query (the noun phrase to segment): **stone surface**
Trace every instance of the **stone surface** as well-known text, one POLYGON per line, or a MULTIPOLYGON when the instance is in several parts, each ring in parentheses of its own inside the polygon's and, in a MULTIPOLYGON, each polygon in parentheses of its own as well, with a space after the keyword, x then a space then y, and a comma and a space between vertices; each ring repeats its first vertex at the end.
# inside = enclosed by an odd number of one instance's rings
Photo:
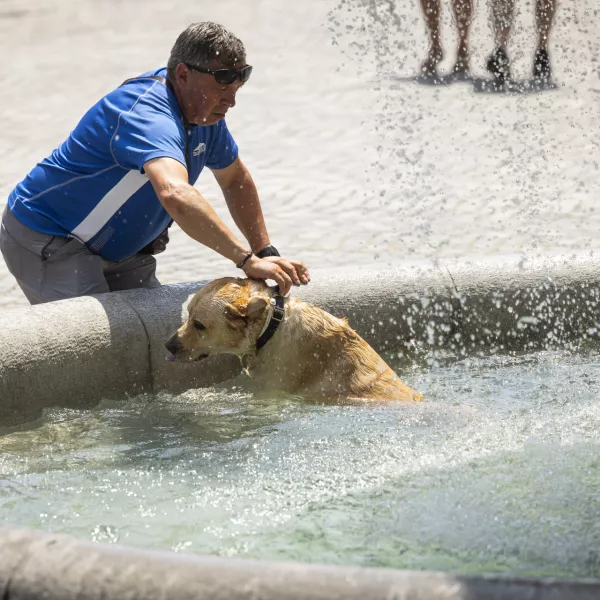
POLYGON ((255 600, 365 600, 552 600, 593 600, 600 594, 600 581, 565 581, 458 577, 439 573, 260 561, 133 550, 117 546, 81 542, 67 536, 18 530, 0 529, 0 595, 6 600, 164 600, 168 599, 255 600))

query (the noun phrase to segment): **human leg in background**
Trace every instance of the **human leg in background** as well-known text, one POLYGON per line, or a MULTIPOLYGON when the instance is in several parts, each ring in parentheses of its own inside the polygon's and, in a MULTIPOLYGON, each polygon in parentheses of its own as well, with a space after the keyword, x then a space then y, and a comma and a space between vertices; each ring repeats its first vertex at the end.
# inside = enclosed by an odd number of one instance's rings
POLYGON ((490 0, 491 16, 492 26, 494 37, 495 49, 489 58, 486 65, 487 69, 493 76, 497 84, 502 85, 510 78, 510 62, 508 55, 507 48, 514 19, 515 0, 490 0))
POLYGON ((472 21, 473 5, 472 0, 453 0, 452 5, 458 33, 458 37, 457 58, 452 73, 455 78, 464 80, 470 78, 469 32, 472 21))
POLYGON ((440 26, 441 0, 420 0, 429 39, 429 47, 427 57, 421 66, 421 76, 428 78, 437 78, 437 67, 443 58, 443 50, 441 41, 440 26))
POLYGON ((549 39, 552 26, 554 21, 554 17, 556 10, 556 0, 536 0, 536 21, 538 36, 537 47, 534 59, 533 72, 533 76, 536 81, 542 83, 550 82, 552 73, 549 55, 549 39))

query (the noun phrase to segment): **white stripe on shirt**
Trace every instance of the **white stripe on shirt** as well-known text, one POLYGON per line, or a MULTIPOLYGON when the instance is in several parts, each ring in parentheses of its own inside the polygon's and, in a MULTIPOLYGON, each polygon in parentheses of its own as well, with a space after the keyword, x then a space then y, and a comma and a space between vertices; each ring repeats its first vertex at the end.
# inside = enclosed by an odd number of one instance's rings
POLYGON ((142 174, 138 171, 131 170, 106 194, 89 214, 76 228, 72 230, 72 234, 83 242, 87 242, 99 232, 102 228, 110 219, 125 203, 128 199, 140 189, 143 185, 149 181, 148 177, 142 174))

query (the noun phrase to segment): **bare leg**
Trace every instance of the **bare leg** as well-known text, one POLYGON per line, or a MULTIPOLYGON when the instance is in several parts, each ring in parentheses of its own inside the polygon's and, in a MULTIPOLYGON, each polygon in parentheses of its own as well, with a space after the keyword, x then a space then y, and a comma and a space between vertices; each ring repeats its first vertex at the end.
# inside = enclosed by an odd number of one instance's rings
POLYGON ((490 0, 492 17, 492 26, 494 34, 495 48, 500 49, 506 53, 514 18, 514 8, 515 4, 514 0, 490 0))
POLYGON ((538 44, 534 59, 533 73, 534 79, 541 84, 545 82, 550 82, 551 78, 551 67, 548 49, 549 39, 551 29, 556 9, 556 0, 536 0, 536 22, 538 33, 538 44))
POLYGON ((443 51, 441 42, 440 27, 440 18, 441 4, 440 0, 420 0, 426 26, 428 31, 429 43, 428 55, 426 59, 422 64, 421 69, 422 74, 426 76, 435 76, 436 72, 437 66, 443 57, 443 51))
POLYGON ((473 4, 472 0, 453 0, 452 4, 458 31, 458 39, 457 58, 453 72, 457 74, 461 73, 468 74, 470 69, 470 57, 468 44, 469 30, 472 22, 473 4))
POLYGON ((536 0, 536 18, 538 33, 538 49, 542 49, 548 51, 548 46, 550 33, 553 23, 554 17, 556 10, 556 0, 536 0))

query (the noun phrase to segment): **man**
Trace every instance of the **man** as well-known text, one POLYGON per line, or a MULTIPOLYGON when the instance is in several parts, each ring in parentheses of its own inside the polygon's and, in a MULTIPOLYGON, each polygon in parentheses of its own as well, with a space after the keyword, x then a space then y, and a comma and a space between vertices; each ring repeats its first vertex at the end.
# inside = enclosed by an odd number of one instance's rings
MULTIPOLYGON (((491 0, 492 20, 495 42, 495 48, 487 63, 487 69, 492 74, 497 85, 502 86, 511 78, 510 63, 507 51, 508 43, 514 19, 515 0, 491 0)), ((535 0, 535 6, 537 37, 537 44, 533 64, 533 81, 538 85, 550 84, 552 77, 552 71, 549 56, 549 39, 554 17, 556 10, 556 0, 535 0)))
MULTIPOLYGON (((440 78, 437 71, 438 64, 443 60, 444 54, 440 32, 440 22, 441 0, 420 0, 429 37, 429 48, 427 57, 421 66, 420 79, 436 81, 440 78)), ((451 79, 462 81, 470 79, 470 59, 468 41, 473 9, 472 0, 451 0, 458 33, 457 54, 455 63, 451 73, 451 79)))
POLYGON ((194 239, 234 262, 248 277, 274 280, 284 296, 292 285, 308 284, 310 277, 304 263, 283 259, 270 244, 256 188, 224 121, 227 111, 235 106, 236 93, 248 79, 253 68, 247 64, 243 42, 218 24, 206 22, 191 25, 179 36, 171 52, 167 67, 126 81, 91 108, 65 142, 35 168, 11 191, 0 231, 0 247, 7 265, 31 304, 103 292, 160 285, 155 276, 156 262, 153 255, 163 250, 168 238, 167 229, 173 220, 194 239), (231 215, 248 242, 249 247, 235 237, 193 185, 204 167, 211 169, 224 194, 231 215))

